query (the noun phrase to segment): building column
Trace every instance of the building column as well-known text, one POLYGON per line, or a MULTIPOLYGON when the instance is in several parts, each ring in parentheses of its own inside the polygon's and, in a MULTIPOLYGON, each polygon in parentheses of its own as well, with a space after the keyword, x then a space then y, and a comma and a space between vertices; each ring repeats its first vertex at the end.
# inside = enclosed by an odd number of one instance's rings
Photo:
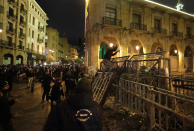
MULTIPOLYGON (((183 73, 184 73, 184 55, 181 50, 180 52, 179 50, 178 56, 178 60, 179 66, 178 65, 179 69, 178 67, 178 72, 183 73)), ((171 64, 173 64, 172 62, 171 64)))

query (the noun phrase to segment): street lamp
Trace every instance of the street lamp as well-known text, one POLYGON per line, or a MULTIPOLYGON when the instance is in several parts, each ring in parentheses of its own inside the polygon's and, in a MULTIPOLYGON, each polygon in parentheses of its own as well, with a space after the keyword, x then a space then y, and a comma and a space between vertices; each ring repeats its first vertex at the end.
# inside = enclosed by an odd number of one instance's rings
POLYGON ((113 43, 110 43, 109 46, 110 47, 112 48, 113 47, 113 43))
POLYGON ((138 51, 140 47, 137 45, 136 48, 137 52, 138 51))
POLYGON ((0 29, 0 33, 4 32, 2 31, 4 30, 0 29))
POLYGON ((176 55, 178 53, 177 49, 175 49, 174 52, 176 55))

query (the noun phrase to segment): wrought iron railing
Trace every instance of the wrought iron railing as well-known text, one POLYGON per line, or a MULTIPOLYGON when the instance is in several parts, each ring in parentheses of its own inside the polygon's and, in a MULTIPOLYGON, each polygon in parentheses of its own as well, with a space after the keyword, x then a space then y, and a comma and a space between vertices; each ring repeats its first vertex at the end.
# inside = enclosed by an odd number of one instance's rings
POLYGON ((37 42, 42 43, 43 43, 43 39, 38 38, 37 41, 37 42))
POLYGON ((8 0, 8 3, 13 5, 16 6, 17 6, 17 2, 14 0, 8 0))
POLYGON ((175 31, 171 32, 171 35, 174 36, 183 38, 183 33, 182 32, 178 32, 175 31))
POLYGON ((152 28, 153 33, 158 33, 167 35, 165 34, 167 34, 167 30, 162 28, 160 28, 158 29, 154 27, 155 28, 152 28))
POLYGON ((7 15, 8 19, 12 20, 16 20, 16 16, 14 14, 10 14, 8 13, 7 15))
POLYGON ((103 24, 111 25, 122 26, 122 21, 118 19, 109 17, 103 17, 103 24))
POLYGON ((44 27, 40 26, 38 27, 39 31, 44 31, 44 27))
POLYGON ((15 29, 11 28, 9 28, 8 30, 7 28, 7 33, 11 34, 11 35, 15 34, 15 29))
POLYGON ((22 26, 26 26, 26 22, 22 21, 20 21, 20 25, 22 26))
POLYGON ((21 13, 26 14, 27 14, 27 10, 23 8, 21 8, 20 11, 21 13))
POLYGON ((130 26, 131 29, 142 30, 147 31, 147 25, 146 25, 139 23, 131 23, 130 26))
POLYGON ((20 38, 24 39, 25 38, 25 34, 24 33, 20 33, 19 36, 20 38))
POLYGON ((194 35, 188 34, 186 34, 185 37, 187 39, 194 39, 194 35))

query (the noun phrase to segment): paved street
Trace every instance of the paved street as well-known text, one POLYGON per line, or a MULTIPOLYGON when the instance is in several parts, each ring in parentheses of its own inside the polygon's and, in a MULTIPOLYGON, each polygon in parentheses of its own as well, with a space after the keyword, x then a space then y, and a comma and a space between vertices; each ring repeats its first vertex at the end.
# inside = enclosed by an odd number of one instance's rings
POLYGON ((32 93, 31 94, 30 89, 26 89, 26 84, 24 83, 19 82, 15 84, 14 85, 14 89, 12 94, 13 96, 16 100, 16 102, 12 108, 12 111, 14 115, 13 124, 16 131, 41 131, 43 127, 50 109, 49 107, 50 107, 48 103, 41 103, 41 96, 42 92, 40 83, 36 83, 34 93, 32 93))
MULTIPOLYGON (((16 131, 42 131, 44 125, 47 118, 48 114, 50 111, 50 106, 48 102, 41 103, 41 97, 42 91, 40 83, 36 83, 34 93, 30 93, 30 89, 26 89, 26 83, 22 82, 16 82, 18 83, 14 83, 14 88, 12 94, 12 95, 16 101, 16 102, 12 107, 12 112, 14 116, 13 123, 14 127, 16 131)), ((103 125, 103 131, 110 131, 108 130, 117 131, 121 130, 126 131, 131 130, 131 131, 135 130, 140 127, 141 123, 139 126, 138 122, 140 119, 140 117, 134 118, 134 115, 130 114, 130 116, 127 115, 128 117, 126 121, 125 119, 126 115, 124 115, 109 108, 105 108, 103 111, 103 121, 102 119, 103 125)), ((108 106, 111 107, 113 106, 113 103, 107 101, 108 106)))

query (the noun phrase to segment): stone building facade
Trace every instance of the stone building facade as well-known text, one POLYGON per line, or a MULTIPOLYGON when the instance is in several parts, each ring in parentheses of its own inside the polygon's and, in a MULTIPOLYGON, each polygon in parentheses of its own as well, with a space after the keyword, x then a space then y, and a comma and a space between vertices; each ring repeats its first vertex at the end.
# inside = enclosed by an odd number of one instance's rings
MULTIPOLYGON (((29 28, 37 28, 38 31, 38 26, 36 25, 33 27, 30 26, 29 18, 29 14, 31 13, 34 15, 34 11, 33 14, 31 11, 31 7, 32 3, 36 7, 37 13, 39 10, 39 12, 44 18, 42 22, 38 17, 36 14, 36 19, 40 20, 43 25, 46 27, 46 23, 47 17, 35 0, 1 0, 0 3, 0 65, 5 64, 3 65, 14 64, 27 64, 28 58, 28 52, 32 53, 32 52, 29 47, 29 43, 31 44, 33 39, 29 39, 29 28)), ((44 47, 44 37, 43 39, 43 46, 40 47, 44 47)), ((39 34, 35 34, 33 35, 37 35, 39 34)), ((44 34, 41 35, 45 36, 44 34)))
POLYGON ((59 32, 58 33, 57 29, 51 27, 47 27, 47 31, 46 36, 47 36, 46 43, 46 51, 47 61, 48 63, 53 62, 60 62, 64 60, 65 59, 66 59, 70 58, 69 54, 70 56, 69 50, 70 52, 70 46, 66 37, 60 37, 59 32))
POLYGON ((27 10, 28 4, 26 0, 1 0, 0 3, 0 29, 2 30, 0 33, 0 64, 6 64, 4 65, 11 64, 21 64, 26 63, 25 47, 26 39, 26 33, 27 23, 26 25, 27 19, 27 10))
POLYGON ((120 51, 116 56, 124 56, 136 54, 141 53, 147 53, 161 51, 166 51, 166 57, 170 59, 171 67, 172 72, 181 72, 181 73, 194 71, 194 59, 193 55, 194 51, 194 15, 181 11, 177 11, 176 9, 148 0, 86 0, 86 20, 86 33, 85 31, 86 39, 86 62, 88 66, 94 66, 99 67, 101 60, 102 53, 106 51, 105 45, 114 44, 112 45, 117 45, 120 51))
POLYGON ((47 19, 48 19, 46 14, 41 8, 35 0, 28 0, 28 11, 27 28, 27 34, 26 32, 27 38, 26 48, 27 52, 27 63, 31 65, 39 64, 46 60, 45 53, 45 39, 46 33, 47 19))
POLYGON ((47 61, 48 63, 52 62, 56 62, 58 58, 57 59, 57 54, 59 39, 59 31, 58 33, 57 29, 51 27, 47 27, 46 37, 47 35, 46 44, 46 51, 47 61))
POLYGON ((59 37, 58 50, 58 60, 61 61, 62 61, 68 58, 69 56, 70 46, 66 37, 59 37))

